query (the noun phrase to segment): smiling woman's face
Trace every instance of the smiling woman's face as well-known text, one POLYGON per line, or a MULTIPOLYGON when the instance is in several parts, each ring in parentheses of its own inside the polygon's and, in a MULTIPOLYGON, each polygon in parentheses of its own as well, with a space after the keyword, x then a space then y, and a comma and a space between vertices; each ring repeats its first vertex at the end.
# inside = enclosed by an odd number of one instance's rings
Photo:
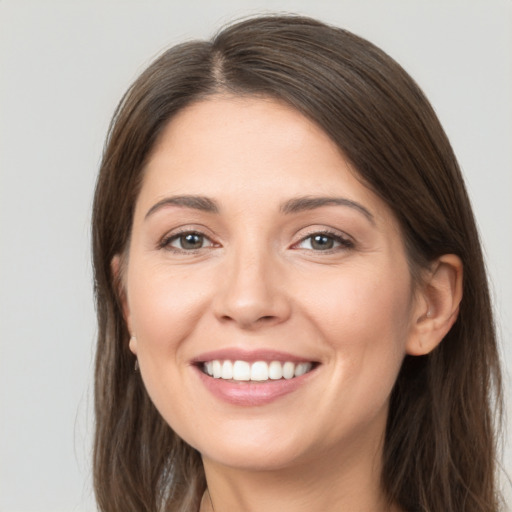
POLYGON ((148 162, 135 212, 129 252, 124 261, 124 309, 130 332, 136 337, 129 345, 137 356, 145 386, 156 407, 179 436, 202 453, 204 460, 239 468, 281 468, 325 458, 348 460, 366 451, 374 457, 385 429, 388 399, 414 331, 415 319, 419 314, 399 226, 387 205, 357 179, 343 155, 323 131, 296 111, 274 100, 217 96, 182 110, 166 127, 148 162))

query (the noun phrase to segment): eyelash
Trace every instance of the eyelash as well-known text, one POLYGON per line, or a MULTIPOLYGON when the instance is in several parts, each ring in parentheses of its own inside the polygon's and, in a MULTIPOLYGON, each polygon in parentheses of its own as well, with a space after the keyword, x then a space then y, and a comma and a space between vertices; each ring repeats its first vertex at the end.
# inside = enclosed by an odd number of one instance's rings
MULTIPOLYGON (((194 254, 201 250, 217 246, 212 240, 202 232, 195 230, 186 230, 164 237, 159 243, 157 248, 167 250, 178 253, 187 254, 194 254), (182 247, 173 247, 172 242, 182 239, 187 236, 194 236, 201 237, 203 242, 208 241, 210 244, 206 247, 201 247, 193 249, 186 249, 182 247)), ((326 249, 318 249, 316 250, 312 247, 304 250, 328 254, 343 250, 352 249, 355 245, 352 240, 342 236, 338 233, 327 230, 313 231, 293 245, 291 249, 300 250, 298 246, 308 240, 311 240, 310 247, 314 237, 322 237, 333 241, 337 246, 326 249)))
POLYGON ((203 233, 199 231, 195 230, 185 230, 168 236, 166 236, 162 239, 158 245, 158 249, 163 249, 178 253, 190 254, 194 254, 201 250, 206 248, 213 247, 216 245, 210 238, 203 233), (205 241, 210 241, 210 247, 200 247, 196 249, 187 249, 171 246, 172 242, 177 241, 187 236, 195 236, 200 237, 205 241))
POLYGON ((298 246, 308 240, 311 240, 310 245, 314 237, 323 237, 331 240, 335 243, 339 244, 338 246, 323 250, 307 249, 306 250, 315 252, 320 253, 330 254, 338 251, 343 250, 351 249, 355 247, 354 241, 350 239, 341 235, 337 232, 327 230, 313 231, 292 246, 298 250, 302 249, 298 246))

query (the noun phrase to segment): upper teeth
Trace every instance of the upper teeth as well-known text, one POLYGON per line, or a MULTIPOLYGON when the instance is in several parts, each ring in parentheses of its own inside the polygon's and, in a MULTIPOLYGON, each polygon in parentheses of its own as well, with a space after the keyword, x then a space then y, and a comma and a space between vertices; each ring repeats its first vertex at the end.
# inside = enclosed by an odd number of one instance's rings
POLYGON ((282 378, 287 379, 300 376, 308 372, 312 369, 312 362, 300 363, 273 361, 269 363, 262 361, 250 362, 239 360, 233 362, 229 360, 214 360, 203 363, 203 371, 212 377, 217 378, 240 381, 256 381, 277 380, 282 378))

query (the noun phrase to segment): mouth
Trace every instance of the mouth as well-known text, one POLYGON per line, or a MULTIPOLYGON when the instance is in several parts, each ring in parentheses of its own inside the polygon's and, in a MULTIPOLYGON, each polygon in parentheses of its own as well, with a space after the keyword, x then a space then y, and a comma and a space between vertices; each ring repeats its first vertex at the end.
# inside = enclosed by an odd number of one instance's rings
POLYGON ((318 364, 314 362, 299 362, 274 360, 268 361, 260 360, 251 362, 243 360, 228 360, 215 359, 201 362, 200 361, 197 365, 202 372, 212 378, 236 382, 261 382, 285 380, 290 380, 305 375, 314 369, 318 364))
POLYGON ((310 389, 308 383, 312 382, 321 362, 310 359, 304 354, 296 354, 263 348, 249 350, 238 347, 229 347, 202 353, 191 360, 191 364, 203 385, 217 398, 226 403, 237 406, 250 407, 267 405, 288 395, 293 395, 301 389, 310 389))

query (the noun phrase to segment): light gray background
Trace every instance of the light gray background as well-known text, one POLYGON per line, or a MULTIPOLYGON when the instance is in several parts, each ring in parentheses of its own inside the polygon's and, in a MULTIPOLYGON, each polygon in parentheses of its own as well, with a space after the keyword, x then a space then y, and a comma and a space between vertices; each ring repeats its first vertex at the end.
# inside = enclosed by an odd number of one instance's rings
MULTIPOLYGON (((232 1, 226 0, 148 1, 50 1, 0 0, 0 512, 94 511, 89 469, 92 426, 92 366, 95 329, 89 250, 89 223, 93 188, 107 126, 114 107, 128 85, 156 54, 171 44, 186 39, 210 36, 220 25, 236 17, 267 10, 293 11, 309 14, 351 30, 375 42, 403 64, 424 89, 436 109, 463 167, 486 249, 509 386, 512 361, 512 5, 510 1, 355 0, 351 1, 232 1)), ((510 442, 505 454, 505 469, 512 474, 512 456, 510 442)))

